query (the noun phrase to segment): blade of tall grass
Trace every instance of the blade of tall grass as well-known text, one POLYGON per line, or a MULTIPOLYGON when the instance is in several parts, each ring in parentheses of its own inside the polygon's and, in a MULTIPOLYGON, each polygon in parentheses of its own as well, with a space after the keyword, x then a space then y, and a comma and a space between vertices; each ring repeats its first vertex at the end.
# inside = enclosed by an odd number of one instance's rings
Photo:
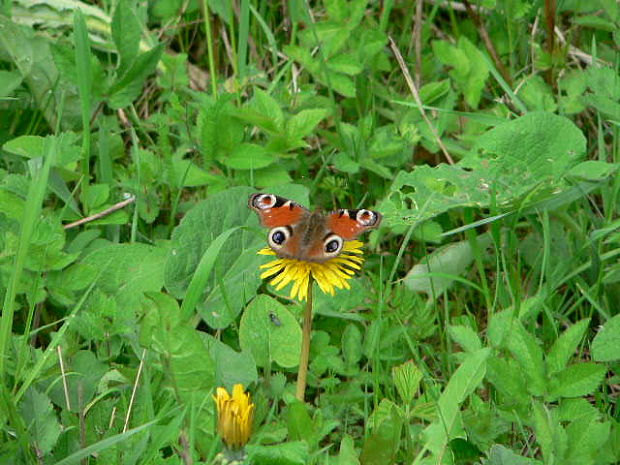
POLYGON ((239 79, 243 79, 246 75, 247 69, 247 57, 248 47, 249 29, 250 5, 249 0, 241 0, 239 22, 237 58, 239 79))
POLYGON ((7 350, 11 336, 17 290, 23 271, 31 239, 42 208, 42 205, 46 190, 51 167, 57 155, 58 141, 56 137, 47 137, 44 143, 44 155, 41 168, 33 175, 30 183, 27 196, 23 220, 21 226, 16 255, 4 300, 0 325, 0 382, 5 382, 5 365, 7 358, 7 350))
POLYGON ((77 79, 80 98, 80 105, 82 121, 82 139, 81 156, 82 160, 81 164, 82 172, 82 193, 88 192, 90 171, 90 151, 91 143, 90 122, 92 103, 92 95, 91 93, 92 85, 90 63, 90 46, 87 26, 81 9, 76 9, 74 13, 74 28, 75 56, 77 79))
POLYGON ((236 231, 239 227, 235 227, 222 232, 210 245, 204 253, 188 286, 186 294, 181 307, 182 318, 189 318, 192 312, 195 308, 206 286, 217 257, 223 246, 232 233, 236 231))

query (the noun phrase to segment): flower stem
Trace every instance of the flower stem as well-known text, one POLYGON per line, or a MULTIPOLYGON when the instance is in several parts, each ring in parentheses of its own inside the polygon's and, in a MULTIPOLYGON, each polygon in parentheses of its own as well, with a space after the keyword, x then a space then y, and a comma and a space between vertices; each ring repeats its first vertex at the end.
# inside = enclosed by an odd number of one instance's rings
POLYGON ((313 292, 313 284, 314 280, 312 276, 310 276, 308 287, 307 301, 304 313, 302 335, 302 342, 299 367, 297 377, 296 398, 302 402, 304 401, 305 390, 307 381, 307 377, 309 356, 311 332, 312 320, 313 292))

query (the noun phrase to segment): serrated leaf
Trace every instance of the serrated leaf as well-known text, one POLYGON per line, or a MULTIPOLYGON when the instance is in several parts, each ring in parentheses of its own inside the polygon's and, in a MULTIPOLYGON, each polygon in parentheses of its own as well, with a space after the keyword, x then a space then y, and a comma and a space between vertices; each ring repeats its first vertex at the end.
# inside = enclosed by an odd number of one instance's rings
POLYGON ((589 325, 590 319, 588 318, 580 321, 563 332, 554 343, 549 352, 546 358, 547 369, 550 374, 561 370, 565 368, 570 358, 574 356, 578 345, 589 325))
POLYGON ((270 165, 276 161, 276 154, 269 151, 264 147, 256 144, 249 143, 245 143, 237 146, 232 152, 222 159, 223 164, 233 169, 246 170, 259 169, 270 165))
POLYGON ((604 324, 603 327, 595 337, 592 343, 592 358, 597 361, 608 362, 620 360, 620 315, 615 315, 604 324))
POLYGON ((31 386, 25 393, 19 405, 20 412, 26 425, 36 448, 41 454, 46 455, 50 452, 56 443, 60 434, 61 430, 52 405, 48 396, 31 386))
POLYGON ((327 117, 329 111, 325 109, 307 109, 301 111, 292 117, 287 121, 286 128, 287 136, 292 140, 302 139, 303 138, 314 131, 315 127, 319 124, 320 121, 327 117))
POLYGON ((468 326, 454 325, 450 325, 448 328, 449 333, 451 338, 462 347, 465 351, 470 352, 474 352, 482 348, 482 344, 476 332, 472 328, 468 326))
POLYGON ((494 444, 489 451, 488 459, 482 462, 485 465, 541 465, 540 461, 522 456, 500 444, 494 444))
POLYGON ((564 369, 551 378, 550 385, 549 394, 554 399, 562 397, 577 397, 590 394, 596 390, 602 382, 607 371, 606 366, 591 362, 585 362, 576 364, 564 369))
POLYGON ((529 392, 535 395, 542 395, 545 391, 546 386, 545 375, 545 369, 543 361, 543 353, 541 348, 536 340, 523 326, 520 322, 514 321, 507 345, 512 355, 519 363, 524 373, 528 380, 528 388, 529 392))

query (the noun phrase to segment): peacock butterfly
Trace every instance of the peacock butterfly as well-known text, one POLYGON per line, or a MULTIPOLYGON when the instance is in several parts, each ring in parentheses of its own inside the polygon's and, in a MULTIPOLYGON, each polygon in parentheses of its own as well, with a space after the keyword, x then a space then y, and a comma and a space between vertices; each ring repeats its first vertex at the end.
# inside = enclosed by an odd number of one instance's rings
POLYGON ((361 233, 379 226, 382 216, 379 212, 363 209, 354 210, 348 209, 341 209, 325 214, 320 211, 311 211, 291 200, 272 194, 255 193, 249 196, 248 206, 258 214, 261 224, 269 228, 268 241, 270 248, 281 258, 288 258, 316 262, 323 262, 338 256, 343 249, 344 242, 357 238, 361 233))

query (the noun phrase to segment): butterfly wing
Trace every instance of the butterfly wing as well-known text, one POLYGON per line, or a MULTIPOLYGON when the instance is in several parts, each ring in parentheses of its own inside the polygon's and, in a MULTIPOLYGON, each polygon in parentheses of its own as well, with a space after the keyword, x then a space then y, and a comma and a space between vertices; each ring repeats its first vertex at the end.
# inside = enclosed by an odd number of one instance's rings
POLYGON ((347 240, 351 240, 356 238, 361 234, 367 230, 377 228, 381 221, 382 217, 379 212, 363 209, 354 210, 350 209, 341 209, 330 213, 327 217, 327 229, 347 240))
POLYGON ((273 194, 254 193, 249 197, 248 206, 258 214, 261 224, 266 227, 271 228, 287 226, 291 226, 297 223, 302 219, 304 215, 311 213, 305 208, 293 201, 273 194))

